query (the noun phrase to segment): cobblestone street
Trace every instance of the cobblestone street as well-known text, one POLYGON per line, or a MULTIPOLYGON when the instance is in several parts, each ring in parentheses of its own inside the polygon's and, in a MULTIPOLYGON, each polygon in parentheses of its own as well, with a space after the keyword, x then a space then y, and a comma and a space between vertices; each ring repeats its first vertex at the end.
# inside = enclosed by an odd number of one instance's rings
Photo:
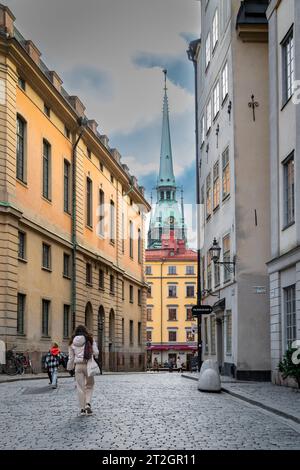
POLYGON ((143 449, 147 450, 169 449, 173 450, 188 449, 194 450, 207 449, 300 449, 300 426, 234 398, 225 393, 217 394, 205 394, 198 391, 196 382, 182 378, 178 373, 168 374, 136 374, 104 375, 96 378, 95 394, 93 401, 94 415, 90 417, 78 417, 77 396, 73 379, 60 379, 57 391, 50 389, 46 380, 19 381, 0 385, 0 449, 143 449))

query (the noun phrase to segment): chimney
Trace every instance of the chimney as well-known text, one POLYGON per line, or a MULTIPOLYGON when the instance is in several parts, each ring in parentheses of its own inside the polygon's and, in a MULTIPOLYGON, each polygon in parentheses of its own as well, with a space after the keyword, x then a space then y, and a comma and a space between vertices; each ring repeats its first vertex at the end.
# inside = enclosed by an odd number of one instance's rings
POLYGON ((94 120, 88 120, 88 125, 91 130, 97 135, 97 131, 98 123, 94 120))
POLYGON ((122 164, 122 167, 126 174, 129 175, 129 168, 126 164, 122 164))
POLYGON ((71 105, 75 110, 80 117, 83 117, 86 108, 77 96, 69 96, 69 101, 71 105))
POLYGON ((100 135, 100 139, 102 143, 103 143, 106 148, 108 148, 108 146, 109 138, 105 135, 100 135))
POLYGON ((11 37, 14 35, 14 25, 15 17, 7 6, 0 4, 0 31, 3 31, 11 37))
POLYGON ((55 71, 51 71, 49 72, 50 78, 50 80, 55 87, 60 93, 61 91, 61 86, 63 82, 62 81, 55 71))
POLYGON ((121 156, 117 149, 113 148, 112 150, 111 148, 111 153, 114 159, 119 163, 120 163, 121 157, 121 156))
POLYGON ((134 176, 131 177, 131 182, 134 187, 138 188, 137 182, 137 178, 134 176))
POLYGON ((37 65, 40 65, 40 61, 41 53, 37 48, 34 43, 30 40, 26 40, 28 41, 25 41, 25 47, 29 55, 32 59, 37 65))
POLYGON ((139 186, 139 191, 144 197, 145 191, 145 190, 144 186, 139 186))

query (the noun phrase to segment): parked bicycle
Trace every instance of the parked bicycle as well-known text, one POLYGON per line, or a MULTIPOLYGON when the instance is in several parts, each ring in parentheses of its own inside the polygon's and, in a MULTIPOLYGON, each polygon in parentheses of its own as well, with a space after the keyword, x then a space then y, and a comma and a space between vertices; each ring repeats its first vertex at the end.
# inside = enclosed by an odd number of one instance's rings
POLYGON ((24 370, 24 368, 20 356, 13 351, 16 347, 15 345, 14 347, 6 352, 6 363, 4 366, 4 372, 8 375, 13 375, 22 374, 24 370))

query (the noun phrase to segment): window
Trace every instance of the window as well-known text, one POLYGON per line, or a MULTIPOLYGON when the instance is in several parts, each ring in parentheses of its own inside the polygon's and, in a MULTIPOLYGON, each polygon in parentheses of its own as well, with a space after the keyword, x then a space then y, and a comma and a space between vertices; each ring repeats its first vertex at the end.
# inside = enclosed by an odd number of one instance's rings
POLYGON ((42 268, 50 270, 51 268, 51 246, 48 245, 44 243, 42 245, 42 268))
POLYGON ((216 354, 216 324, 215 317, 211 317, 210 328, 211 326, 211 353, 212 355, 216 354))
POLYGON ((50 188, 51 182, 51 145, 45 140, 43 140, 43 197, 49 200, 51 199, 51 192, 50 188))
POLYGON ((212 49, 214 50, 218 41, 219 37, 219 20, 218 9, 217 9, 214 16, 213 20, 212 33, 212 49))
POLYGON ((131 319, 129 323, 130 323, 129 327, 130 325, 130 345, 132 346, 134 343, 134 325, 132 320, 131 319))
POLYGON ((87 149, 87 156, 90 160, 92 157, 91 151, 88 147, 87 149))
POLYGON ((177 331, 169 331, 168 334, 169 332, 168 336, 169 342, 176 342, 177 340, 177 331))
POLYGON ((125 215, 122 211, 122 223, 121 221, 122 225, 121 227, 122 235, 122 241, 121 239, 122 245, 122 252, 124 255, 125 251, 125 215))
POLYGON ((187 285, 186 288, 186 297, 194 297, 195 295, 195 286, 193 285, 187 285))
POLYGON ((192 311, 192 307, 190 306, 188 307, 186 307, 186 321, 192 321, 193 319, 192 311))
POLYGON ((122 300, 125 300, 125 284, 123 280, 122 283, 122 300))
POLYGON ((145 274, 147 275, 151 275, 152 273, 152 266, 146 266, 145 270, 145 274))
POLYGON ((227 310, 226 315, 226 352, 229 356, 230 355, 232 354, 232 314, 230 310, 227 310))
POLYGON ((211 58, 211 42, 210 33, 208 33, 208 35, 206 39, 205 50, 205 68, 207 69, 209 65, 211 58))
POLYGON ((222 71, 222 102, 224 101, 228 94, 228 89, 229 91, 228 84, 228 63, 226 63, 222 71))
POLYGON ((152 309, 151 307, 147 307, 147 321, 152 321, 152 309))
POLYGON ((122 318, 121 323, 121 335, 122 345, 126 344, 125 343, 125 322, 124 318, 122 318))
POLYGON ((64 128, 64 132, 65 138, 66 136, 69 140, 70 138, 70 131, 69 129, 65 124, 64 128))
POLYGON ((99 269, 99 289, 104 289, 104 271, 101 269, 99 269))
POLYGON ((211 128, 212 120, 212 106, 211 101, 210 99, 207 105, 206 112, 206 133, 208 134, 211 128))
POLYGON ((16 175, 17 179, 25 183, 26 183, 26 177, 25 158, 25 154, 26 132, 26 124, 25 120, 18 115, 17 118, 17 132, 16 155, 16 175))
POLYGON ((206 316, 204 319, 204 350, 205 354, 208 354, 209 352, 208 332, 208 319, 206 316))
POLYGON ((24 335, 25 329, 25 302, 26 296, 23 294, 18 293, 17 298, 17 334, 22 335, 24 335))
POLYGON ((168 288, 168 297, 174 298, 177 297, 177 286, 175 285, 169 285, 168 288))
POLYGON ((218 81, 213 91, 213 118, 215 119, 220 109, 220 86, 218 81))
POLYGON ((129 287, 129 297, 130 303, 133 303, 134 301, 133 287, 131 284, 129 287))
POLYGON ((100 162, 100 171, 103 172, 104 168, 103 164, 104 163, 100 162))
POLYGON ((204 205, 205 201, 205 189, 204 185, 202 185, 201 190, 200 200, 202 205, 204 205))
POLYGON ((70 334, 70 306, 68 305, 64 305, 63 312, 63 337, 65 338, 69 338, 70 334))
POLYGON ((110 177, 111 183, 114 184, 114 177, 111 173, 110 177))
POLYGON ((140 346, 142 343, 142 333, 141 322, 138 322, 138 345, 140 346))
POLYGON ((42 336, 49 336, 49 325, 50 307, 50 301, 48 300, 43 299, 42 302, 42 336))
POLYGON ((138 289, 138 305, 141 306, 142 302, 142 296, 141 289, 138 289))
POLYGON ((92 181, 91 179, 87 177, 86 182, 86 223, 88 227, 92 227, 93 222, 92 219, 92 181))
POLYGON ((66 213, 70 213, 70 170, 71 166, 69 162, 66 160, 64 160, 64 210, 66 213))
POLYGON ((104 228, 105 218, 105 202, 104 191, 100 189, 99 192, 99 232, 100 236, 104 236, 104 232, 105 226, 104 228))
POLYGON ((110 242, 114 244, 115 242, 115 205, 113 201, 111 199, 110 202, 110 242))
POLYGON ((212 211, 211 196, 211 174, 209 173, 206 179, 206 216, 207 218, 210 217, 212 211))
MULTIPOLYGON (((223 238, 223 262, 230 262, 230 257, 231 259, 230 252, 231 251, 230 244, 230 235, 228 235, 223 238)), ((224 267, 224 282, 230 281, 231 277, 229 270, 224 267)))
POLYGON ((205 256, 203 256, 201 261, 201 265, 202 271, 201 270, 202 279, 203 289, 207 288, 206 287, 206 280, 205 263, 205 256))
POLYGON ((86 263, 86 284, 90 286, 92 285, 92 267, 91 263, 86 263))
POLYGON ((293 28, 288 34, 286 38, 282 43, 282 52, 283 74, 283 104, 285 104, 291 97, 293 93, 294 71, 294 45, 293 28))
POLYGON ((186 330, 186 341, 189 342, 194 342, 195 340, 195 334, 190 330, 186 330))
POLYGON ((147 298, 151 298, 152 296, 152 285, 149 285, 147 294, 147 298))
POLYGON ((50 112, 51 114, 50 107, 45 104, 44 105, 44 114, 48 117, 50 118, 50 112))
POLYGON ((64 253, 63 256, 63 276, 67 278, 70 278, 71 271, 70 267, 70 263, 71 259, 70 255, 66 253, 64 253))
POLYGON ((152 342, 152 330, 147 330, 146 333, 146 341, 148 342, 152 342))
POLYGON ((138 229, 138 263, 141 263, 142 261, 142 246, 141 231, 142 230, 138 229))
POLYGON ((18 86, 24 91, 26 91, 26 83, 24 79, 20 77, 18 79, 18 86))
POLYGON ((223 152, 222 157, 222 181, 223 195, 223 199, 225 199, 230 193, 230 177, 229 156, 229 148, 228 148, 223 152))
POLYGON ((160 199, 163 200, 164 200, 164 193, 162 190, 160 193, 160 199))
POLYGON ((193 275, 195 274, 194 267, 195 266, 186 266, 186 275, 193 275))
POLYGON ((292 342, 297 339, 296 316, 296 293, 295 284, 284 289, 285 316, 285 326, 286 346, 287 348, 291 347, 292 342))
POLYGON ((131 220, 129 223, 129 253, 131 258, 133 258, 133 223, 131 220))
POLYGON ((205 140, 205 116, 203 115, 201 119, 201 144, 202 146, 205 140))
POLYGON ((219 170, 219 162, 217 162, 214 164, 213 171, 213 209, 215 209, 219 206, 220 202, 220 189, 219 170))
POLYGON ((110 294, 114 295, 115 291, 115 283, 114 276, 112 275, 110 275, 110 294))
POLYGON ((26 259, 26 234, 23 232, 18 231, 18 258, 24 260, 26 259))
POLYGON ((171 321, 176 321, 177 319, 177 309, 174 307, 169 307, 168 310, 168 320, 171 321))
POLYGON ((295 200, 294 177, 294 154, 293 152, 283 164, 283 175, 284 181, 283 188, 284 194, 283 192, 284 200, 284 225, 286 226, 292 224, 295 220, 295 200))
POLYGON ((171 275, 176 275, 176 266, 169 266, 168 269, 168 274, 171 275))
POLYGON ((212 265, 211 254, 209 250, 207 253, 207 289, 210 290, 211 290, 212 286, 212 265))

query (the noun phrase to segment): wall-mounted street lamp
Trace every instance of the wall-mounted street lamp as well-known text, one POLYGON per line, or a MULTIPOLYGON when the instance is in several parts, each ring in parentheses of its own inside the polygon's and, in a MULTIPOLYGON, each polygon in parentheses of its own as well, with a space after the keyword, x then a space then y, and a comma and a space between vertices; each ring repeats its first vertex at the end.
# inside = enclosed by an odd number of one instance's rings
POLYGON ((229 272, 234 274, 235 276, 235 260, 231 262, 232 261, 218 261, 220 260, 220 256, 221 248, 218 243, 215 237, 213 243, 213 244, 209 251, 211 255, 211 258, 214 263, 214 264, 223 265, 225 269, 229 272))

